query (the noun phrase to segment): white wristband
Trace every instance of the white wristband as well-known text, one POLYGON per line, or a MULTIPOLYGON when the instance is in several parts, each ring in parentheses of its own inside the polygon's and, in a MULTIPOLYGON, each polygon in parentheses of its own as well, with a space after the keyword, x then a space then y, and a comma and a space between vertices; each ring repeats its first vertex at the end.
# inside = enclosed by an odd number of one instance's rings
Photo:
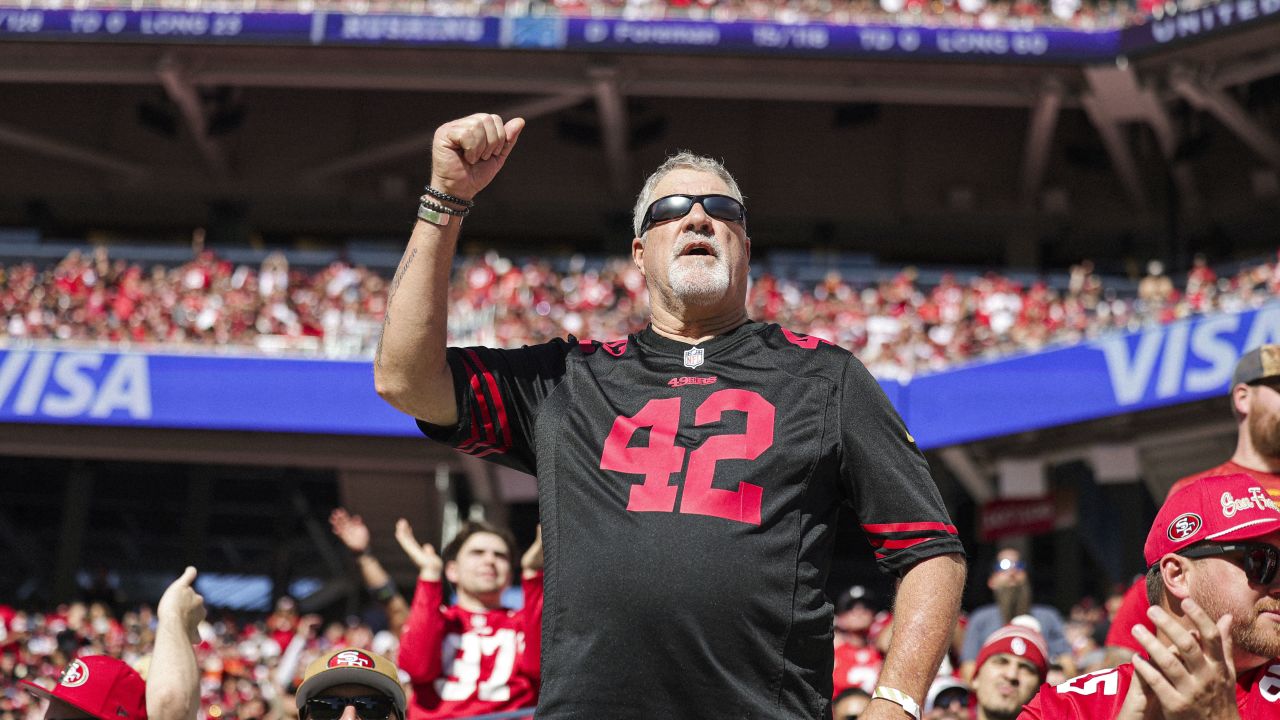
POLYGON ((440 226, 447 226, 450 221, 451 215, 437 211, 424 205, 420 205, 418 209, 417 217, 422 220, 440 226))
POLYGON ((920 706, 916 701, 905 693, 893 688, 885 686, 877 686, 872 695, 872 699, 883 699, 899 705, 915 720, 920 720, 921 716, 920 706))

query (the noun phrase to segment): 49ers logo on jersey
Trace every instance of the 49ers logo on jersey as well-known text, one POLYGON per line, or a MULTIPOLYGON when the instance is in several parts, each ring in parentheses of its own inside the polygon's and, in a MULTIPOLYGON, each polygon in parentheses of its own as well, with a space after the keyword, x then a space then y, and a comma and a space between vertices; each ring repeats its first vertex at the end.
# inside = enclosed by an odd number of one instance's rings
POLYGON ((1203 526, 1202 518, 1196 513, 1189 512, 1180 515, 1172 521, 1168 527, 1167 534, 1170 541, 1177 542, 1182 542, 1194 536, 1203 526))
POLYGON ((87 667, 81 660, 78 659, 73 661, 65 670, 60 679, 59 684, 65 687, 78 687, 84 684, 89 679, 89 671, 87 667))
POLYGON ((342 667, 358 667, 371 669, 375 666, 372 658, 361 652, 354 650, 348 650, 336 654, 329 661, 327 665, 329 668, 342 667))

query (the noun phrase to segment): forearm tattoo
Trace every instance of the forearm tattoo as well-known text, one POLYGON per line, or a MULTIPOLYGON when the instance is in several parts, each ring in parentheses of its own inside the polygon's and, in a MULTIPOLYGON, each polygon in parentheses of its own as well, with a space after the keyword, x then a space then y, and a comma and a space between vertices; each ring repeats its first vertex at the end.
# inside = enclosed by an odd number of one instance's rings
POLYGON ((384 315, 383 324, 375 355, 375 362, 377 366, 382 366, 381 358, 384 339, 391 315, 391 305, 397 290, 405 273, 414 260, 418 251, 417 247, 413 247, 399 266, 393 278, 388 294, 384 315))

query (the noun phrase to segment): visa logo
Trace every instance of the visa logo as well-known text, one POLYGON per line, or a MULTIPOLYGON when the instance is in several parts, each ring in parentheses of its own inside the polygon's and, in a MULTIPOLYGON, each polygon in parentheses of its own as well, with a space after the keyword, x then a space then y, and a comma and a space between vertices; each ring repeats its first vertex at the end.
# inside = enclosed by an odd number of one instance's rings
POLYGON ((1263 344, 1280 342, 1280 305, 1271 305, 1254 312, 1205 316, 1192 321, 1151 328, 1136 335, 1137 343, 1131 342, 1133 335, 1119 335, 1096 340, 1093 344, 1103 352, 1109 377, 1116 400, 1120 405, 1134 405, 1153 393, 1156 399, 1169 399, 1185 393, 1225 392, 1235 366, 1243 352, 1263 344))
POLYGON ((106 418, 120 412, 133 419, 148 419, 153 414, 148 359, 141 355, 119 355, 90 352, 10 351, 0 361, 0 408, 11 406, 11 415, 62 418, 79 417, 106 418))

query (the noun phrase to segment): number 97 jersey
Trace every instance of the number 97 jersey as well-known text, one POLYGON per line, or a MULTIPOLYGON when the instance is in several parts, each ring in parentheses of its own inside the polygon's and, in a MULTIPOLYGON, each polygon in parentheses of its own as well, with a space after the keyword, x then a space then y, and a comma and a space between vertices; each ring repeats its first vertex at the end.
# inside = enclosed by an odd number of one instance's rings
POLYGON ((459 416, 457 426, 420 425, 428 436, 471 454, 537 475, 546 564, 540 720, 567 718, 817 718, 828 716, 832 677, 832 610, 822 591, 833 555, 837 510, 842 503, 852 506, 883 571, 899 573, 928 556, 964 552, 919 450, 880 387, 850 352, 771 324, 749 323, 695 346, 665 338, 650 328, 614 343, 558 341, 517 350, 449 349, 459 416))

